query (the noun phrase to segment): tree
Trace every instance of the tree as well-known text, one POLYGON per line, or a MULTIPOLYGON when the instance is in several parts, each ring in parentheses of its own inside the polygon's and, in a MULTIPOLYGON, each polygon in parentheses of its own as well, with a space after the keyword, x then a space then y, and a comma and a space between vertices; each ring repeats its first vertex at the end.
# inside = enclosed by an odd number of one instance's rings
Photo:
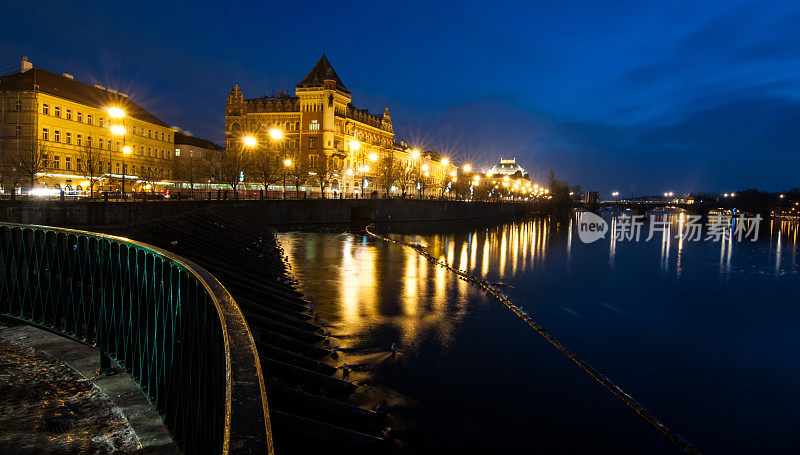
POLYGON ((176 162, 174 179, 183 180, 189 183, 192 194, 193 195, 194 186, 203 175, 208 166, 202 159, 195 155, 194 151, 190 150, 187 156, 175 157, 175 162, 176 162))
POLYGON ((94 189, 95 185, 100 179, 103 173, 103 170, 99 160, 101 151, 92 147, 91 143, 88 143, 80 148, 79 153, 77 169, 85 179, 89 180, 90 198, 94 198, 94 189))
POLYGON ((419 172, 413 164, 412 165, 406 166, 399 169, 399 173, 397 181, 401 189, 402 196, 405 197, 416 182, 417 179, 416 174, 419 172))
POLYGON ((556 179, 554 172, 550 169, 549 178, 549 193, 552 198, 552 204, 556 206, 569 206, 571 198, 569 194, 570 190, 569 184, 564 181, 556 179))
POLYGON ((330 183, 337 171, 333 164, 334 157, 327 157, 323 154, 317 162, 317 166, 311 170, 316 173, 317 180, 321 190, 322 197, 325 198, 325 188, 330 183))
POLYGON ((208 162, 208 175, 218 183, 226 184, 232 187, 234 194, 234 198, 238 199, 237 189, 243 174, 251 169, 251 157, 242 149, 241 151, 221 150, 217 150, 211 153, 208 162))
POLYGON ((429 176, 425 175, 429 171, 423 171, 415 167, 413 175, 414 181, 419 191, 420 198, 424 198, 425 192, 429 185, 429 176))
POLYGON ((260 152, 253 158, 252 171, 258 182, 264 186, 265 195, 268 195, 268 191, 269 185, 275 184, 281 181, 283 169, 283 163, 281 163, 279 158, 276 154, 267 152, 260 152))
POLYGON ((298 151, 292 153, 291 164, 286 171, 286 175, 290 176, 291 180, 295 187, 296 193, 296 198, 299 198, 299 187, 306 182, 309 176, 309 172, 313 171, 308 156, 304 156, 298 151))
POLYGON ((386 196, 389 197, 390 189, 401 177, 400 175, 402 171, 400 162, 394 157, 394 152, 391 151, 381 158, 377 166, 378 183, 383 186, 386 196))
POLYGON ((140 179, 144 181, 145 183, 150 185, 151 192, 154 187, 155 187, 155 183, 158 177, 158 173, 156 168, 150 166, 146 166, 142 165, 140 168, 139 175, 140 179))
POLYGON ((25 146, 21 147, 16 153, 14 157, 14 163, 17 171, 29 181, 30 185, 30 190, 34 188, 35 182, 41 178, 39 174, 46 170, 48 163, 48 149, 46 145, 37 141, 25 146))

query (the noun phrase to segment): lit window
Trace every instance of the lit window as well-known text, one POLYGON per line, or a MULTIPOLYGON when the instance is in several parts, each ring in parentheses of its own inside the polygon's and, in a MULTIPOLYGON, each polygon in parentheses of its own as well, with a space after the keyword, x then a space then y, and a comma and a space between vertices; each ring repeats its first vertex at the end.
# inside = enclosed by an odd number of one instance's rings
POLYGON ((314 168, 316 168, 318 163, 318 156, 316 155, 312 155, 308 158, 310 158, 311 167, 314 168))
POLYGON ((175 156, 180 156, 180 149, 175 149, 175 156))
POLYGON ((310 131, 319 131, 320 127, 319 123, 317 120, 313 120, 310 125, 310 131))
POLYGON ((15 110, 18 112, 22 112, 22 101, 20 100, 16 100, 15 106, 15 110))

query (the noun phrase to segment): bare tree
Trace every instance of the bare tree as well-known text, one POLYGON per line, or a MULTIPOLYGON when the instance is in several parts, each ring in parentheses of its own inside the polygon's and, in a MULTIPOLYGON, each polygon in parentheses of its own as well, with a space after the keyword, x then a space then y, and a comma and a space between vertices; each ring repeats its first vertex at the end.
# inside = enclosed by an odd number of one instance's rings
POLYGON ((378 167, 377 171, 379 184, 383 186, 386 196, 389 197, 390 189, 401 177, 400 175, 402 171, 401 165, 399 161, 395 159, 393 150, 389 152, 389 153, 382 157, 378 163, 378 167))
POLYGON ((292 154, 292 158, 291 159, 292 163, 286 171, 286 175, 291 176, 291 182, 294 184, 296 192, 296 198, 299 198, 299 187, 308 180, 309 174, 313 169, 311 166, 308 156, 303 156, 299 151, 292 154))
POLYGON ((268 191, 269 185, 278 183, 281 181, 283 169, 283 165, 276 154, 261 151, 253 158, 253 163, 252 170, 259 183, 264 186, 265 195, 268 195, 268 191))
POLYGON ((30 190, 34 188, 35 182, 41 178, 39 174, 46 170, 48 163, 48 149, 46 145, 36 141, 28 145, 24 146, 18 149, 14 157, 14 163, 17 171, 29 181, 30 185, 30 190))
POLYGON ((415 168, 413 174, 414 182, 419 190, 419 194, 420 198, 424 198, 425 192, 429 185, 429 176, 424 175, 429 171, 422 171, 421 169, 415 168))
POLYGON ((244 151, 218 150, 211 153, 208 165, 209 175, 218 183, 226 184, 232 187, 234 192, 234 198, 238 198, 237 188, 244 173, 250 170, 251 166, 251 157, 244 151))
POLYGON ((77 169, 81 174, 85 178, 90 182, 90 198, 94 198, 94 189, 95 185, 100 179, 103 173, 103 171, 99 160, 101 151, 96 149, 89 143, 81 147, 79 151, 78 164, 77 169))
POLYGON ((325 198, 325 189, 331 181, 338 170, 333 165, 334 157, 328 157, 322 154, 316 164, 312 171, 315 172, 321 192, 322 198, 325 198))
POLYGON ((175 158, 175 174, 174 178, 178 180, 183 180, 189 183, 191 194, 194 195, 194 186, 204 176, 204 172, 208 166, 202 159, 195 155, 194 151, 190 150, 186 156, 178 157, 175 158))
POLYGON ((398 179, 397 181, 401 189, 402 195, 404 197, 406 196, 410 189, 416 182, 416 171, 414 165, 408 165, 410 166, 400 167, 398 174, 398 179))

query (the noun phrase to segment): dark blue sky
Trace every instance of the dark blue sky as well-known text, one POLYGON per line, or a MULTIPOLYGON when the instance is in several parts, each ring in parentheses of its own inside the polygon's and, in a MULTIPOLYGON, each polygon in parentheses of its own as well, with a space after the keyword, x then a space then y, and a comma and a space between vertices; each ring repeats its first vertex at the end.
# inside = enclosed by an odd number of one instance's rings
POLYGON ((800 186, 800 2, 713 1, 632 1, 576 2, 563 0, 531 2, 267 2, 171 4, 154 2, 3 2, 0 10, 7 19, 0 31, 0 70, 15 68, 24 53, 37 67, 74 74, 77 80, 101 83, 125 91, 165 121, 221 143, 224 133, 224 103, 229 87, 238 82, 247 97, 263 96, 272 88, 293 88, 324 51, 353 95, 354 103, 378 113, 389 104, 398 137, 441 151, 456 159, 486 166, 500 157, 514 157, 537 178, 551 170, 571 183, 605 192, 730 191, 753 187, 775 191, 800 186))

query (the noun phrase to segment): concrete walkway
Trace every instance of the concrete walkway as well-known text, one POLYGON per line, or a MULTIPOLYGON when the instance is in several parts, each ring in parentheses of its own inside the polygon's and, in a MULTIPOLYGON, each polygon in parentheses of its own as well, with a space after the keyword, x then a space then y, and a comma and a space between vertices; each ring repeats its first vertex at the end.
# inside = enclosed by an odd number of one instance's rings
POLYGON ((158 414, 130 376, 112 362, 112 374, 105 376, 98 376, 99 364, 99 355, 97 351, 80 343, 28 325, 11 325, 0 322, 0 339, 39 351, 56 360, 62 362, 90 382, 112 402, 114 406, 125 418, 135 434, 137 444, 136 453, 180 454, 158 414))

